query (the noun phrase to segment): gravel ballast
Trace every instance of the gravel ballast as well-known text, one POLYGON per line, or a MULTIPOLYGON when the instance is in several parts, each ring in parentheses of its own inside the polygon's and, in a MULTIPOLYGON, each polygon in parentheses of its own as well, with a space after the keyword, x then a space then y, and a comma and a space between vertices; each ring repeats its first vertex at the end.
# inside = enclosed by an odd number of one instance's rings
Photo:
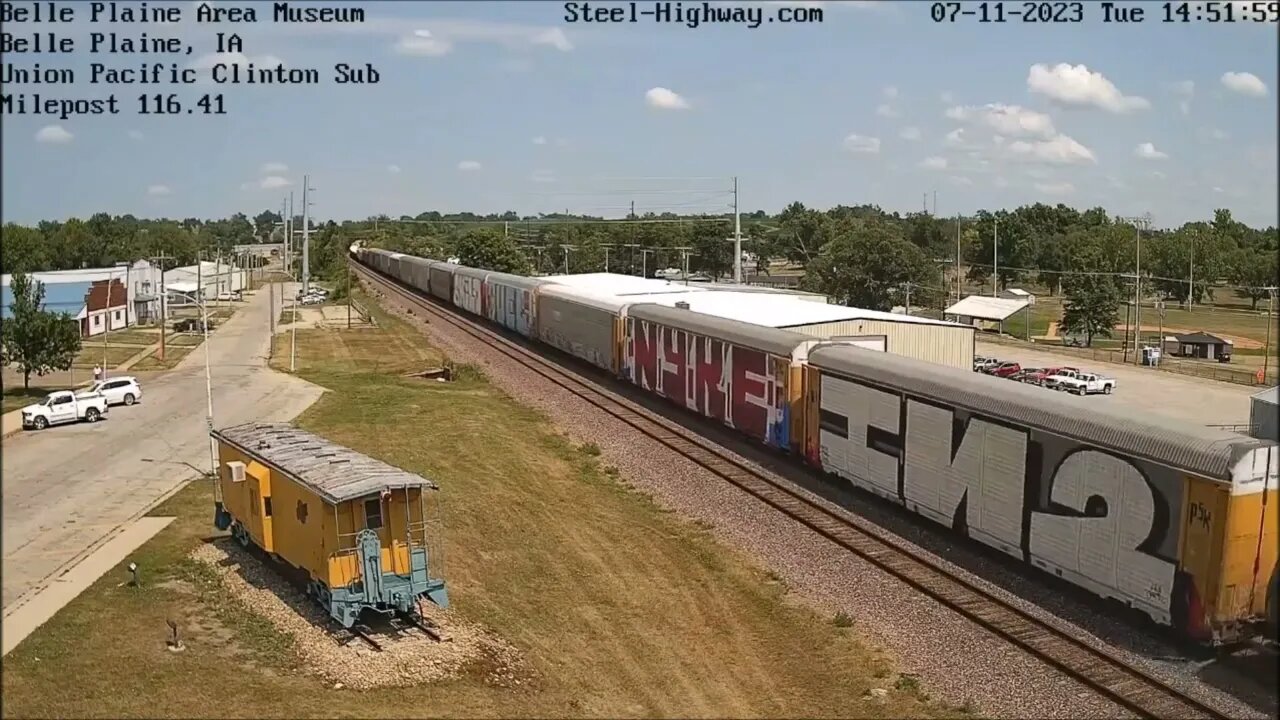
MULTIPOLYGON (((429 341, 457 362, 470 362, 483 369, 490 382, 517 401, 544 413, 574 441, 598 445, 602 463, 618 468, 622 481, 652 496, 660 505, 707 524, 725 544, 744 550, 786 582, 793 597, 828 616, 844 612, 861 635, 896 656, 901 672, 914 675, 934 698, 957 705, 967 705, 984 716, 1066 718, 1132 717, 1131 713, 1098 696, 1095 692, 993 635, 647 437, 457 327, 416 307, 406 316, 407 304, 400 297, 376 292, 384 308, 397 312, 428 332, 429 341)), ((1165 643, 1122 621, 1096 615, 1095 608, 960 543, 871 505, 857 516, 823 500, 846 517, 892 526, 895 545, 946 554, 948 561, 932 555, 941 565, 974 572, 969 578, 1039 616, 1052 619, 1096 645, 1100 645, 1234 717, 1270 717, 1261 689, 1233 690, 1254 693, 1247 704, 1197 678, 1197 664, 1182 659, 1154 660, 1175 655, 1165 643)))

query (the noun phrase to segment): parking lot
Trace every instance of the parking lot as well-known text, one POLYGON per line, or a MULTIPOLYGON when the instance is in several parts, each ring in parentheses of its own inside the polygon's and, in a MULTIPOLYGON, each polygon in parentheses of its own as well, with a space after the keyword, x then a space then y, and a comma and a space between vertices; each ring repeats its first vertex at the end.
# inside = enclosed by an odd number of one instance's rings
MULTIPOLYGON (((1261 389, 1163 372, 1147 368, 1084 360, 1052 353, 979 342, 975 349, 976 355, 1019 363, 1025 367, 1054 367, 1069 366, 1117 380, 1112 395, 1090 395, 1088 401, 1132 413, 1138 418, 1148 414, 1161 415, 1199 425, 1231 425, 1247 423, 1249 418, 1249 397, 1261 389)), ((1044 393, 1056 392, 1045 388, 1044 393)))

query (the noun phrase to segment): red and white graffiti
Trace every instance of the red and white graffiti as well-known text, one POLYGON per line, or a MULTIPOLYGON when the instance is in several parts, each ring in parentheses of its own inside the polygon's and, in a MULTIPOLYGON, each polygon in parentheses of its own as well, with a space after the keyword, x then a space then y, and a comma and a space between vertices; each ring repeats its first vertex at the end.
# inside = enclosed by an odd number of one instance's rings
POLYGON ((626 375, 634 384, 768 443, 787 447, 785 383, 787 360, 772 357, 761 351, 734 345, 717 339, 640 320, 627 319, 626 375))

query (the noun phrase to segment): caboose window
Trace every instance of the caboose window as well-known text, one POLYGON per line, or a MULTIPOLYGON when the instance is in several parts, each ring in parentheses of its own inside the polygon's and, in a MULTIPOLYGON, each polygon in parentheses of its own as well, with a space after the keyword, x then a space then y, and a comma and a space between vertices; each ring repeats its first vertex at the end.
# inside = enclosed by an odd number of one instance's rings
POLYGON ((365 523, 366 528, 375 530, 382 528, 383 524, 381 510, 381 503, 380 499, 371 499, 364 502, 366 522, 365 523))
POLYGON ((270 495, 263 498, 264 502, 264 517, 272 517, 272 504, 270 495))

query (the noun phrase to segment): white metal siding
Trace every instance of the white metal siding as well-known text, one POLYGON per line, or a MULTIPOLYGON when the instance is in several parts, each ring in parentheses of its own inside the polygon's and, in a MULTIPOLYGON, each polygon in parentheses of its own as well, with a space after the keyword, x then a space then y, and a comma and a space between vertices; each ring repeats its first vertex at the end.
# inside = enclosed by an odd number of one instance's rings
POLYGON ((546 343, 607 370, 612 370, 614 349, 614 320, 616 316, 608 311, 550 296, 539 294, 537 298, 538 307, 536 317, 539 337, 546 343))
POLYGON ((887 352, 965 370, 972 370, 974 343, 974 332, 972 328, 955 326, 873 320, 849 320, 790 327, 784 329, 813 337, 826 338, 849 336, 882 335, 886 337, 887 352))

